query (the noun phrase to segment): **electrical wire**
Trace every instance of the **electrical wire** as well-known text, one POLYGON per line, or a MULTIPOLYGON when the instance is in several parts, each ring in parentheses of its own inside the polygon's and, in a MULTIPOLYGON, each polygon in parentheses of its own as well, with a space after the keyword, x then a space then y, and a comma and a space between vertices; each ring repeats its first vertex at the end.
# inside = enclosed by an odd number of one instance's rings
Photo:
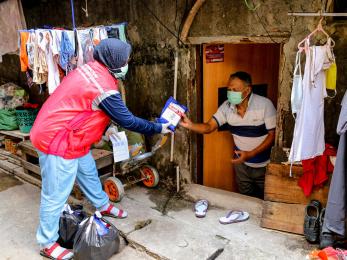
POLYGON ((171 34, 180 42, 184 45, 186 44, 177 36, 177 34, 167 27, 155 14, 152 10, 148 8, 147 4, 142 0, 140 0, 140 1, 147 10, 159 23, 160 24, 171 34))
POLYGON ((178 7, 178 0, 174 1, 176 2, 175 5, 175 12, 174 27, 177 32, 176 19, 177 21, 178 7))

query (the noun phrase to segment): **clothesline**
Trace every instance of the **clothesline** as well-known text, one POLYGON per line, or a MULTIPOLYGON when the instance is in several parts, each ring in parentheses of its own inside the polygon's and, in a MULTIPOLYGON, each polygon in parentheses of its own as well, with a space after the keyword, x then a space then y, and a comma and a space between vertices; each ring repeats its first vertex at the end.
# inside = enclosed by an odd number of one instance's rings
POLYGON ((337 13, 315 12, 288 12, 288 15, 291 16, 301 16, 322 17, 347 17, 347 13, 337 13))
POLYGON ((102 40, 108 38, 117 38, 126 42, 125 31, 126 22, 107 26, 99 26, 77 29, 75 33, 73 30, 66 30, 61 28, 20 30, 19 33, 19 40, 21 71, 27 72, 27 76, 32 76, 32 81, 37 84, 47 84, 50 95, 60 83, 62 77, 75 68, 93 60, 93 51, 95 46, 102 40))

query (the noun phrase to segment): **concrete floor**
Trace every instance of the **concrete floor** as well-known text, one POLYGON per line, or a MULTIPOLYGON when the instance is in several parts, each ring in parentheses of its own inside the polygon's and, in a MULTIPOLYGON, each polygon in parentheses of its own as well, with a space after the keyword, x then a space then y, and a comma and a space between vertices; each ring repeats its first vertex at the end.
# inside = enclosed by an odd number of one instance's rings
MULTIPOLYGON (((260 228, 261 200, 252 199, 236 194, 209 188, 198 185, 188 185, 180 195, 159 190, 150 190, 137 186, 127 190, 127 194, 117 206, 128 210, 130 216, 126 219, 118 220, 110 219, 124 235, 127 241, 122 240, 121 252, 110 259, 136 260, 141 259, 233 259, 237 260, 254 259, 305 259, 306 254, 313 248, 306 243, 302 236, 293 235, 260 228), (219 217, 223 216, 229 208, 248 210, 251 214, 250 219, 246 222, 229 225, 221 225, 218 221, 219 217), (192 211, 193 201, 203 195, 212 205, 209 209, 206 217, 201 219, 196 218, 192 211)), ((30 184, 22 183, 12 177, 0 173, 0 259, 43 259, 38 254, 39 248, 35 241, 35 235, 38 219, 40 189, 30 184)))

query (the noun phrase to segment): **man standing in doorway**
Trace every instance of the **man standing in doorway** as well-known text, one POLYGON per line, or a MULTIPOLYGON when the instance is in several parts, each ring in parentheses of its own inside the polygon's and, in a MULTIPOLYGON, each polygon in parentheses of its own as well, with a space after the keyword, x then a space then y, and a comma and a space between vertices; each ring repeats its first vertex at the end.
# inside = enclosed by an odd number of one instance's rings
POLYGON ((208 134, 227 123, 233 136, 235 147, 235 156, 231 160, 235 170, 237 183, 239 192, 243 194, 260 198, 264 198, 264 181, 266 169, 266 165, 269 163, 271 148, 274 142, 275 137, 276 117, 276 110, 271 101, 267 98, 252 93, 252 83, 251 76, 245 72, 236 72, 230 76, 228 84, 227 99, 218 109, 211 119, 205 123, 194 123, 184 114, 180 125, 195 132, 202 134, 208 134))

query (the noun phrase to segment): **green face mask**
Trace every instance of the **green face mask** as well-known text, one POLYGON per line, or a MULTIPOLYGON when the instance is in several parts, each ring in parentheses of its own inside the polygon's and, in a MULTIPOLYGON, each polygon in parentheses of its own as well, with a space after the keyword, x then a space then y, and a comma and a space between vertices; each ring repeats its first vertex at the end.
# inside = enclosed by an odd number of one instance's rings
POLYGON ((244 99, 242 99, 242 92, 230 91, 228 89, 227 94, 228 101, 232 104, 235 105, 241 104, 244 99))
POLYGON ((127 74, 128 70, 128 64, 126 64, 126 65, 118 69, 111 69, 113 70, 109 69, 109 70, 115 78, 123 80, 125 80, 125 75, 127 74))

